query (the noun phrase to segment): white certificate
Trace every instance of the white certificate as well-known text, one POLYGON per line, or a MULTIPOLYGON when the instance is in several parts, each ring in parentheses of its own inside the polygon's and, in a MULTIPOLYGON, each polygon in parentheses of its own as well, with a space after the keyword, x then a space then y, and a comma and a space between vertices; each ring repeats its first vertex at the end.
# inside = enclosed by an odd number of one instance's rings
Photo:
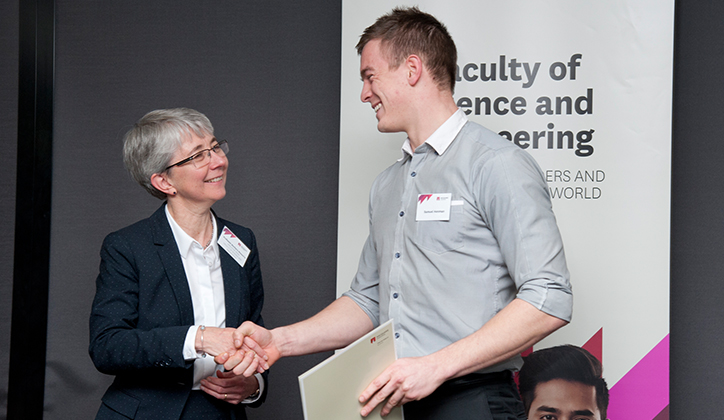
MULTIPOLYGON (((392 319, 385 323, 298 377, 305 420, 333 420, 382 419, 380 412, 382 404, 378 405, 373 412, 364 418, 359 414, 363 406, 358 401, 359 396, 372 381, 396 360, 394 333, 392 319)), ((384 419, 391 420, 403 420, 402 409, 397 407, 384 419)))

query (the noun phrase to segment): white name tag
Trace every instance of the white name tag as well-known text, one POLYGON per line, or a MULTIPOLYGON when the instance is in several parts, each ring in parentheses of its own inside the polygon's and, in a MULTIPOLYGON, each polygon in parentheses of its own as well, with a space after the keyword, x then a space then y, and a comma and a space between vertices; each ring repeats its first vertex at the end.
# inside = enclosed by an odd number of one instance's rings
POLYGON ((250 253, 250 250, 231 230, 224 226, 220 237, 218 241, 219 245, 241 266, 243 267, 250 253))
POLYGON ((422 194, 418 195, 416 219, 418 221, 450 221, 451 193, 445 193, 443 194, 422 194))

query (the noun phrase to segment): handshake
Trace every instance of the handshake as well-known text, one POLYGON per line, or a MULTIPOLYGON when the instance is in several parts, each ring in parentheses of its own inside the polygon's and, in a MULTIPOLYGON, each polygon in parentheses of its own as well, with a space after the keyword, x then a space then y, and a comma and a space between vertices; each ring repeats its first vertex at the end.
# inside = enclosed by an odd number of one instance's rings
MULTIPOLYGON (((372 320, 349 297, 341 297, 311 318, 294 324, 269 330, 247 321, 237 328, 206 328, 207 332, 214 342, 206 344, 201 349, 197 340, 197 349, 213 356, 216 364, 222 364, 227 372, 248 377, 266 370, 282 357, 302 355, 337 349, 346 346, 373 329, 372 320)), ((380 415, 386 416, 394 407, 426 397, 450 377, 450 361, 464 359, 449 348, 426 356, 402 358, 393 363, 371 382, 357 399, 362 406, 360 413, 364 418, 371 413, 377 405, 381 405, 380 415)))
POLYGON ((263 373, 282 356, 274 343, 272 332, 249 321, 245 321, 238 329, 228 328, 215 328, 211 327, 197 331, 196 348, 200 351, 213 356, 216 363, 224 366, 227 372, 232 371, 236 375, 251 376, 255 373, 263 373))

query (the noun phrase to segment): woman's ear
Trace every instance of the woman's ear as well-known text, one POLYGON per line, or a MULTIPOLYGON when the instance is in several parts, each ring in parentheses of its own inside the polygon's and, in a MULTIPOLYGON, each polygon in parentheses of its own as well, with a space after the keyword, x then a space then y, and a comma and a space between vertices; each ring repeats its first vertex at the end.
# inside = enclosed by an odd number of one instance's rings
POLYGON ((158 190, 167 195, 176 195, 176 190, 168 179, 167 174, 160 174, 156 173, 151 176, 151 184, 158 190))

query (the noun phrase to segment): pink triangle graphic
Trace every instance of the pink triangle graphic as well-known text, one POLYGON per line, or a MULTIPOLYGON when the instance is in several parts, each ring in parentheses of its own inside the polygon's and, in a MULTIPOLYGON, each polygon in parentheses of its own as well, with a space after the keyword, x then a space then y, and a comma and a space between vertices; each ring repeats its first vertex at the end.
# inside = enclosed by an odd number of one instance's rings
POLYGON ((669 392, 669 334, 661 341, 619 381, 610 390, 610 402, 608 410, 608 417, 612 420, 647 420, 668 418, 669 392))
POLYGON ((602 347, 603 349, 603 329, 601 328, 581 347, 586 350, 599 360, 603 366, 602 347))

